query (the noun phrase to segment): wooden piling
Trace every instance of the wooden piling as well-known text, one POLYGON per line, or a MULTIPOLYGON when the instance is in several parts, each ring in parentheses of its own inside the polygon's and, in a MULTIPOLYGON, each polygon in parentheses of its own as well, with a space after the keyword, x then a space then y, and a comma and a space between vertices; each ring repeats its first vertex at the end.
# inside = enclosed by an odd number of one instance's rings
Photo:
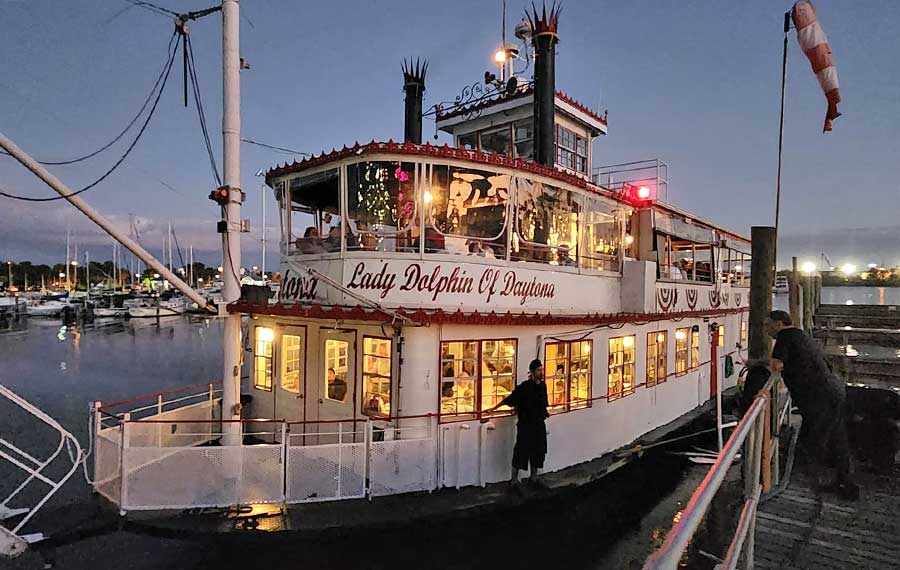
POLYGON ((792 257, 792 270, 789 285, 789 312, 793 323, 799 323, 801 318, 800 309, 800 273, 798 267, 798 257, 792 257))
POLYGON ((805 275, 803 281, 803 292, 802 315, 803 313, 802 326, 803 330, 811 333, 813 320, 812 316, 814 309, 814 299, 813 286, 814 280, 812 275, 805 275))
POLYGON ((748 355, 750 360, 757 360, 768 361, 770 352, 771 340, 765 332, 765 320, 772 307, 772 289, 774 280, 776 231, 774 227, 754 226, 751 230, 752 252, 750 298, 748 355))

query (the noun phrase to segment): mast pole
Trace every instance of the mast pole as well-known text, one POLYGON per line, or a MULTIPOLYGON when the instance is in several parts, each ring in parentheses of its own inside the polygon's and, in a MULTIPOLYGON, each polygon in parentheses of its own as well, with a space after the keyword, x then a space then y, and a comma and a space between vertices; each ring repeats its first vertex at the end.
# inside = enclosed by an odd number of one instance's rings
POLYGON ((70 281, 69 271, 70 259, 70 229, 67 225, 66 242, 65 272, 66 282, 66 290, 69 291, 71 290, 70 281))
MULTIPOLYGON (((225 303, 232 303, 240 299, 240 284, 238 275, 241 267, 240 210, 242 198, 240 172, 240 101, 239 0, 222 0, 223 46, 223 183, 228 190, 229 200, 224 208, 225 226, 222 236, 223 252, 223 296, 225 303)), ((226 306, 221 309, 225 313, 224 334, 223 392, 222 419, 240 420, 240 371, 242 342, 241 337, 241 314, 229 313, 226 306)), ((235 445, 240 443, 240 423, 223 423, 223 444, 235 445)))
POLYGON ((262 202, 262 249, 261 272, 264 281, 265 281, 266 267, 266 189, 265 183, 261 186, 262 202))
POLYGON ((195 286, 194 279, 194 273, 193 246, 191 245, 189 249, 189 284, 192 288, 195 286))

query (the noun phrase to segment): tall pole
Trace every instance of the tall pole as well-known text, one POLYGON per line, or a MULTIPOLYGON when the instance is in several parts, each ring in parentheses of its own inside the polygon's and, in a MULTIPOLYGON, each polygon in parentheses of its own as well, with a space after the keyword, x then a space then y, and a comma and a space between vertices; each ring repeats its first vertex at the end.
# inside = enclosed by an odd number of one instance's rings
POLYGON ((266 187, 264 183, 261 188, 262 202, 262 248, 261 273, 264 281, 265 280, 266 268, 266 187))
MULTIPOLYGON (((240 166, 240 101, 239 0, 222 0, 223 48, 223 181, 228 190, 229 200, 224 209, 226 227, 222 236, 223 250, 223 296, 226 303, 237 301, 240 297, 240 285, 238 275, 241 265, 240 220, 241 193, 240 166)), ((222 419, 240 420, 241 318, 240 313, 228 313, 224 306, 225 313, 224 336, 223 394, 222 419)), ((240 443, 240 423, 224 423, 223 428, 223 443, 233 445, 240 443)))
POLYGON ((69 271, 70 259, 70 230, 67 226, 66 241, 66 257, 65 262, 66 290, 69 291, 71 290, 69 271))
POLYGON ((85 251, 85 261, 86 283, 87 297, 90 298, 90 291, 91 287, 89 271, 89 252, 85 251))
POLYGON ((194 266, 193 253, 193 246, 191 245, 189 249, 189 284, 193 287, 195 286, 194 277, 194 269, 193 264, 194 266))
POLYGON ((776 195, 775 229, 776 241, 779 227, 780 213, 781 180, 782 174, 782 157, 784 126, 785 93, 786 81, 786 70, 788 47, 788 34, 790 27, 790 10, 784 14, 784 30, 782 69, 780 117, 777 166, 776 195))

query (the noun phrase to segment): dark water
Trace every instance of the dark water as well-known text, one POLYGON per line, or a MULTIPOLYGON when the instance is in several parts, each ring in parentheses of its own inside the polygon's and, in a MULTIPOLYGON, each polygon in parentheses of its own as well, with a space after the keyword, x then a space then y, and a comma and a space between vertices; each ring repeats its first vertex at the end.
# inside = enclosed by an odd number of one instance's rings
MULTIPOLYGON (((518 507, 487 516, 393 528, 318 537, 297 537, 249 541, 232 536, 219 539, 185 540, 162 538, 108 528, 96 536, 67 535, 60 546, 46 550, 60 568, 224 568, 235 567, 298 568, 312 565, 319 568, 459 569, 491 566, 596 568, 640 568, 645 557, 659 543, 707 469, 663 453, 648 455, 591 486, 533 507, 518 507)), ((221 376, 222 321, 174 317, 158 326, 152 321, 97 323, 91 326, 62 329, 56 320, 24 320, 0 335, 0 382, 43 409, 75 434, 83 444, 87 442, 88 403, 93 400, 110 401, 217 379, 221 376)), ((26 531, 90 528, 97 508, 83 479, 78 472, 26 531)), ((0 432, 34 452, 45 448, 52 434, 10 406, 0 409, 0 432)), ((43 563, 37 552, 31 552, 11 563, 0 560, 0 568, 41 568, 43 563)), ((0 491, 6 478, 7 464, 0 462, 0 491)))

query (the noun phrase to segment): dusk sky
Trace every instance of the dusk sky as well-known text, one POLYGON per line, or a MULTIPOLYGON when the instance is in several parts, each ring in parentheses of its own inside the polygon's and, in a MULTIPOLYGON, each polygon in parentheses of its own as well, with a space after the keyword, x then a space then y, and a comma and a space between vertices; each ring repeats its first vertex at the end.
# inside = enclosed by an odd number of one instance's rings
MULTIPOLYGON (((564 0, 557 60, 557 86, 593 109, 609 111, 609 134, 594 143, 594 165, 658 157, 670 164, 669 199, 677 205, 746 235, 751 225, 773 225, 783 17, 791 2, 669 1, 604 2, 564 0)), ((242 73, 243 137, 313 153, 355 142, 403 138, 401 59, 412 56, 430 60, 425 106, 453 98, 464 85, 479 81, 500 41, 500 0, 287 2, 243 0, 242 54, 252 68, 242 73)), ((789 43, 780 262, 783 267, 792 254, 811 259, 824 251, 833 262, 900 264, 900 190, 895 170, 900 162, 900 32, 900 2, 819 0, 815 6, 834 53, 843 99, 833 133, 821 134, 826 102, 792 31, 789 43)), ((163 66, 173 21, 120 0, 1 0, 0 37, 5 68, 0 76, 0 130, 39 160, 61 160, 89 153, 113 138, 137 111, 163 66)), ((127 228, 129 213, 140 219, 143 244, 157 253, 170 220, 183 247, 193 243, 201 261, 218 265, 217 207, 205 197, 214 186, 193 103, 183 108, 180 52, 156 114, 136 149, 117 172, 82 197, 127 228)), ((0 258, 62 262, 67 226, 92 259, 109 259, 112 242, 65 202, 29 204, 0 197, 0 258)), ((190 25, 206 113, 221 168, 221 15, 215 14, 190 25)), ((259 264, 261 191, 257 173, 292 157, 243 144, 243 187, 248 197, 242 217, 250 218, 255 231, 243 239, 244 265, 259 264)), ((50 168, 73 189, 93 180, 119 158, 132 134, 86 164, 50 168)), ((7 192, 37 197, 55 194, 9 157, 0 157, 0 187, 7 192)), ((155 1, 176 12, 206 8, 205 2, 155 1)), ((523 15, 525 3, 509 0, 507 24, 510 31, 523 15)), ((278 249, 272 242, 268 268, 273 271, 278 249)), ((426 139, 434 133, 433 121, 425 120, 426 139)), ((268 194, 267 210, 275 213, 275 200, 268 194)), ((270 214, 271 238, 278 232, 270 214)))

